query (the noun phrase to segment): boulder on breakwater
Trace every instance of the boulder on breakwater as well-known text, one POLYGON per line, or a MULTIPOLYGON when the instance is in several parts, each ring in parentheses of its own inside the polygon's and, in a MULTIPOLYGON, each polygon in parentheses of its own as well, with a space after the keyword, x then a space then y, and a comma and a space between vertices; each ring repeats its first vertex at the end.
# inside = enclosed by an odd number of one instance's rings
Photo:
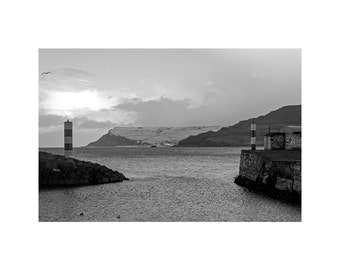
POLYGON ((121 182, 124 180, 130 180, 121 173, 117 171, 114 171, 106 167, 99 164, 65 157, 61 155, 57 155, 45 152, 39 151, 39 187, 47 187, 70 186, 92 185, 108 183, 121 182))

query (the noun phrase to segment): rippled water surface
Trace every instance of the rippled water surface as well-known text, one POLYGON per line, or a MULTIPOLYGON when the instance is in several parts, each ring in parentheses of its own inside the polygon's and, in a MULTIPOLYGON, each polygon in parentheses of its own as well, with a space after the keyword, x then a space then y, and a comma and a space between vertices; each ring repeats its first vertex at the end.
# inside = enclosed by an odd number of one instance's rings
MULTIPOLYGON (((39 221, 45 221, 301 221, 301 211, 300 207, 284 203, 249 191, 234 184, 232 179, 238 174, 239 156, 242 148, 223 147, 209 148, 153 148, 119 147, 106 149, 86 148, 77 148, 73 150, 72 157, 102 164, 112 169, 122 172, 131 181, 93 186, 52 189, 39 191, 39 221)), ((59 154, 63 154, 63 148, 49 148, 41 150, 59 154)))

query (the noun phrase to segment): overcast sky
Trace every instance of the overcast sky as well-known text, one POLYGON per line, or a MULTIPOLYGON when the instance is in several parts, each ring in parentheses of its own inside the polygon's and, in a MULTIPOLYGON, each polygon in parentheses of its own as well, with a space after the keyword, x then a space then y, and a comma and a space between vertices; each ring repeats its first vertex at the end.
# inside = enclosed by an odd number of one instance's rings
POLYGON ((74 146, 85 145, 99 137, 115 126, 188 126, 215 125, 228 126, 248 118, 265 114, 286 105, 301 104, 301 50, 289 49, 261 50, 253 49, 90 49, 41 49, 39 55, 39 146, 63 146, 63 121, 68 118, 74 122, 74 146), (52 72, 47 74, 42 72, 52 72))

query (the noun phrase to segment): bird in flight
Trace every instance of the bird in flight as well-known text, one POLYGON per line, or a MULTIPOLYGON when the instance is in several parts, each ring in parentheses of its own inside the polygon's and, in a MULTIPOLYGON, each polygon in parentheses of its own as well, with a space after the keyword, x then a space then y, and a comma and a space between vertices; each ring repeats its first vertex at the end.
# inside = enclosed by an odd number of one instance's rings
POLYGON ((52 72, 42 72, 41 75, 53 74, 52 73, 52 72))

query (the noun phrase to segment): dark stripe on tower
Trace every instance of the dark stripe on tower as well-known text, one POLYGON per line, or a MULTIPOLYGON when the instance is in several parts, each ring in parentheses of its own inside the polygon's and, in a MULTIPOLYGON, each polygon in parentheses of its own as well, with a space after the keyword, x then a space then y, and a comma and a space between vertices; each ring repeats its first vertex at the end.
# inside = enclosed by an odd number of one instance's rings
POLYGON ((64 132, 64 136, 67 137, 72 137, 72 129, 65 129, 64 132))
POLYGON ((68 151, 72 151, 73 148, 72 143, 65 143, 64 148, 64 150, 68 151))

